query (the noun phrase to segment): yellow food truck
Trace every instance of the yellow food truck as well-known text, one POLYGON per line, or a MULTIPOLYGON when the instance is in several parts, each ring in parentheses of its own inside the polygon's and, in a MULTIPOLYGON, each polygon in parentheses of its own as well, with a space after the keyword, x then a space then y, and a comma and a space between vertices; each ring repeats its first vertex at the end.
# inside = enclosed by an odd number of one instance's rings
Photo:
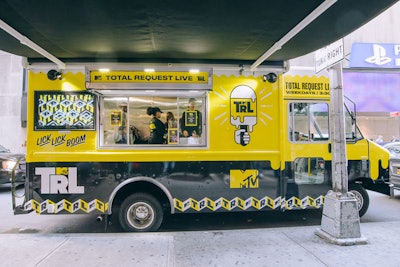
MULTIPOLYGON (((329 112, 330 98, 329 79, 323 76, 286 74, 281 69, 265 66, 251 72, 242 67, 228 66, 155 65, 151 71, 143 65, 126 64, 114 65, 111 69, 102 69, 100 64, 84 65, 59 72, 39 63, 38 67, 31 65, 28 71, 28 110, 25 196, 22 204, 15 207, 15 215, 32 211, 38 214, 71 214, 94 213, 119 223, 125 231, 156 231, 162 223, 165 214, 211 212, 287 210, 321 208, 324 202, 324 195, 332 188, 330 116, 329 112)), ((389 153, 363 137, 355 122, 354 113, 347 110, 345 115, 349 184, 349 190, 355 194, 361 216, 366 212, 369 204, 367 189, 389 194, 388 179, 389 153)))

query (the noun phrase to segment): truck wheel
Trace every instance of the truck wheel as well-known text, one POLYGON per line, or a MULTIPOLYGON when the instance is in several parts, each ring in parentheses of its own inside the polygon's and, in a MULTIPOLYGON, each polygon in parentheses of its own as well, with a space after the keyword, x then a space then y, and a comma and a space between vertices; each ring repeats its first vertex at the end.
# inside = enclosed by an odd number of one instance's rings
POLYGON ((137 193, 131 195, 124 200, 121 205, 119 213, 119 220, 120 224, 124 231, 131 232, 140 232, 157 231, 161 224, 163 220, 163 210, 161 205, 157 199, 151 195, 143 193, 137 193))
POLYGON ((349 187, 349 192, 353 193, 358 203, 358 209, 360 218, 361 217, 366 213, 369 206, 369 197, 367 191, 361 185, 357 184, 350 184, 349 187))

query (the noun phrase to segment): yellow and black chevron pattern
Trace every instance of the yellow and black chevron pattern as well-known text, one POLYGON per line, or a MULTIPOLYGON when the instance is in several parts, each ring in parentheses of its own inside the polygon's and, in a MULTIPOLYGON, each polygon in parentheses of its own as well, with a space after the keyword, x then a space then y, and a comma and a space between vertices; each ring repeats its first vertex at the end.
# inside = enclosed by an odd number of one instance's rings
POLYGON ((62 211, 66 211, 70 213, 75 213, 79 211, 84 211, 82 212, 88 213, 96 211, 103 213, 108 209, 108 203, 95 199, 89 202, 79 199, 73 202, 67 201, 69 200, 64 199, 56 203, 48 199, 42 202, 37 201, 33 199, 24 204, 24 209, 28 211, 33 210, 38 214, 47 213, 56 214, 62 211))
POLYGON ((59 94, 43 94, 39 96, 39 107, 38 112, 40 121, 42 126, 63 126, 67 125, 72 126, 88 127, 93 125, 94 111, 93 100, 93 96, 89 94, 73 94, 69 95, 59 94))
POLYGON ((238 208, 242 210, 246 210, 250 208, 254 208, 260 210, 266 207, 273 210, 279 208, 283 208, 289 210, 295 208, 300 208, 304 209, 308 207, 319 208, 323 205, 324 197, 322 195, 314 199, 314 198, 307 196, 302 199, 296 197, 292 197, 286 200, 285 198, 279 197, 274 199, 267 196, 261 199, 258 199, 254 197, 251 197, 247 199, 243 199, 236 197, 230 200, 222 197, 216 200, 213 200, 207 197, 200 200, 197 200, 193 198, 189 198, 183 201, 182 201, 174 197, 174 208, 182 212, 184 212, 190 209, 197 211, 200 211, 206 208, 212 211, 223 209, 230 211, 236 208, 238 208))
MULTIPOLYGON (((324 198, 323 194, 315 199, 309 196, 307 196, 301 199, 294 197, 287 199, 279 197, 273 199, 268 196, 260 199, 253 197, 244 200, 238 197, 236 197, 230 200, 222 197, 216 200, 213 200, 207 197, 200 200, 189 198, 183 201, 182 201, 174 197, 174 208, 182 212, 184 212, 190 209, 197 211, 200 211, 206 208, 212 211, 216 211, 222 208, 228 211, 238 208, 242 210, 246 210, 250 208, 255 208, 256 210, 260 210, 266 207, 272 210, 279 208, 290 210, 294 208, 300 208, 304 209, 308 207, 319 208, 323 205, 324 198)), ((103 213, 108 209, 108 203, 95 199, 89 202, 79 199, 73 202, 64 199, 56 203, 48 199, 42 202, 39 202, 35 200, 31 200, 24 204, 24 209, 28 211, 33 209, 38 214, 47 213, 56 214, 65 211, 71 213, 75 213, 81 211, 88 213, 95 211, 103 213)))

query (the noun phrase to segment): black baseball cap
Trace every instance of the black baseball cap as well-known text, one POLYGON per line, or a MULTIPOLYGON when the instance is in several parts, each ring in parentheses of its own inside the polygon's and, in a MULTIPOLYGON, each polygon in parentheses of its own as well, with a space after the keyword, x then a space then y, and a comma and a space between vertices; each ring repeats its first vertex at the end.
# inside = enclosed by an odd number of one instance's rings
POLYGON ((154 114, 157 112, 163 113, 160 108, 156 107, 155 106, 153 110, 154 114))

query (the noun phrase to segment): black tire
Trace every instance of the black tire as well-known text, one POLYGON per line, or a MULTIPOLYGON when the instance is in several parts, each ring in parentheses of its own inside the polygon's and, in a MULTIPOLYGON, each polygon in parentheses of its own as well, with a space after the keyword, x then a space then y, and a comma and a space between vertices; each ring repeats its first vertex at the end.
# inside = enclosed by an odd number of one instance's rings
POLYGON ((119 212, 119 222, 123 230, 127 232, 149 232, 158 230, 163 220, 163 211, 162 207, 160 203, 156 198, 151 195, 143 193, 137 193, 129 196, 122 202, 119 212))
POLYGON ((358 209, 360 218, 361 217, 367 212, 369 205, 369 197, 367 192, 365 189, 365 188, 358 184, 350 184, 349 187, 349 192, 353 193, 358 203, 358 209))

